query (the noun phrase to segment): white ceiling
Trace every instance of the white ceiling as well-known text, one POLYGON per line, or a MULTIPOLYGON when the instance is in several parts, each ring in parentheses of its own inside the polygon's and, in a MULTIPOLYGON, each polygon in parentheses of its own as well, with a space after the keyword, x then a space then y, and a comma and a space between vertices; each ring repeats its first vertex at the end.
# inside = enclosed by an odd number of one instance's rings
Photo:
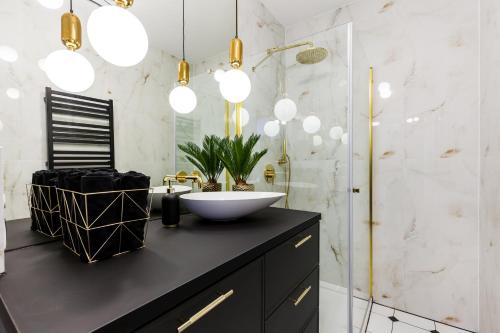
MULTIPOLYGON (((186 19, 186 58, 191 62, 197 62, 224 51, 228 48, 230 39, 234 36, 234 10, 235 0, 187 0, 185 13, 186 19)), ((151 46, 162 49, 178 57, 182 56, 182 0, 136 0, 130 10, 142 21, 148 33, 151 46)), ((334 8, 348 1, 346 0, 260 0, 283 26, 288 26, 292 24, 334 8)), ((104 4, 113 0, 93 0, 104 4)), ((242 0, 246 1, 259 1, 257 0, 242 0)))

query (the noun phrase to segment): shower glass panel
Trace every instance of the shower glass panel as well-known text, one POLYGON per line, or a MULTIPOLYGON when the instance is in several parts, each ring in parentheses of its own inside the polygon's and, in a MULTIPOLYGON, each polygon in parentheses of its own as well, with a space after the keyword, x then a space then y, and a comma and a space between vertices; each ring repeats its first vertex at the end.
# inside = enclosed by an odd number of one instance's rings
MULTIPOLYGON (((288 192, 288 200, 283 200, 276 205, 293 209, 317 211, 322 214, 320 229, 320 331, 325 333, 334 332, 352 332, 352 313, 351 308, 353 291, 351 279, 359 279, 356 273, 350 275, 350 213, 353 201, 350 178, 352 167, 352 155, 356 150, 350 148, 351 123, 359 120, 348 117, 351 110, 351 23, 310 35, 305 35, 293 40, 286 40, 286 45, 308 42, 325 49, 328 53, 325 59, 315 64, 300 64, 295 57, 306 49, 307 45, 275 53, 252 71, 253 67, 269 54, 265 51, 244 57, 244 69, 251 79, 252 89, 250 96, 243 104, 249 115, 248 121, 242 128, 243 137, 247 137, 252 133, 259 133, 261 137, 256 149, 268 148, 268 152, 254 170, 249 180, 260 191, 288 192), (293 120, 285 123, 276 120, 274 109, 276 102, 285 97, 295 101, 298 113, 293 120), (274 169, 276 173, 274 180, 264 178, 264 172, 267 167, 274 169)), ((235 124, 232 120, 235 105, 226 105, 220 94, 213 72, 227 62, 227 51, 194 66, 190 85, 198 96, 198 106, 193 113, 186 115, 176 115, 176 144, 191 141, 199 144, 206 134, 225 135, 224 111, 229 107, 231 136, 235 135, 235 124)), ((193 171, 193 167, 186 161, 183 154, 177 150, 176 170, 193 171)), ((362 287, 354 286, 355 290, 369 292, 364 278, 359 278, 362 287)), ((220 179, 225 189, 225 174, 220 179)), ((359 172, 366 172, 359 167, 359 172)))

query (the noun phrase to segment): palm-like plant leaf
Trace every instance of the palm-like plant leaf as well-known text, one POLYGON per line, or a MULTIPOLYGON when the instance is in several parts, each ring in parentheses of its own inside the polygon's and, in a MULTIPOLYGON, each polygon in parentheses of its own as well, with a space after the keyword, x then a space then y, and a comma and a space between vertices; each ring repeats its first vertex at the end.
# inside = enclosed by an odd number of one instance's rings
POLYGON ((237 184, 245 183, 254 168, 260 159, 267 153, 267 149, 252 154, 254 148, 261 136, 254 134, 252 134, 246 142, 244 140, 242 136, 237 136, 233 139, 225 138, 220 142, 219 157, 231 176, 237 184))
POLYGON ((187 154, 186 159, 191 163, 206 177, 208 182, 216 182, 223 170, 224 166, 218 156, 218 151, 220 148, 221 139, 214 135, 209 136, 205 136, 201 147, 191 142, 184 145, 180 143, 178 146, 180 150, 187 154))

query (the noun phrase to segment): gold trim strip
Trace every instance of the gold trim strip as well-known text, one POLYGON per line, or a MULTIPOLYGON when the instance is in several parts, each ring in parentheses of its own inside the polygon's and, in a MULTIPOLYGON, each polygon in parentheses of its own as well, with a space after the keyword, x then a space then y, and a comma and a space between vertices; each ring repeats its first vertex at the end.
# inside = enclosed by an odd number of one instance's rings
POLYGON ((293 300, 293 303, 295 307, 297 307, 307 295, 313 287, 309 286, 302 292, 296 300, 293 300))
MULTIPOLYGON (((227 101, 225 101, 224 121, 225 135, 226 138, 230 138, 231 134, 230 127, 230 103, 227 101)), ((230 177, 229 173, 226 168, 225 172, 225 176, 226 182, 225 181, 226 191, 230 191, 230 177)))
POLYGON ((220 296, 209 304, 207 306, 191 317, 183 324, 177 328, 177 332, 180 333, 184 332, 186 330, 192 325, 202 318, 234 294, 234 290, 229 290, 228 292, 220 296))
POLYGON ((235 128, 236 136, 240 137, 241 136, 242 136, 241 116, 241 111, 242 103, 238 103, 235 105, 236 119, 236 123, 235 128))
POLYGON ((298 248, 308 241, 312 238, 312 235, 309 235, 307 236, 298 242, 296 243, 294 247, 297 248, 298 248))
POLYGON ((369 293, 370 297, 373 297, 373 95, 374 77, 373 68, 371 65, 369 73, 369 293))

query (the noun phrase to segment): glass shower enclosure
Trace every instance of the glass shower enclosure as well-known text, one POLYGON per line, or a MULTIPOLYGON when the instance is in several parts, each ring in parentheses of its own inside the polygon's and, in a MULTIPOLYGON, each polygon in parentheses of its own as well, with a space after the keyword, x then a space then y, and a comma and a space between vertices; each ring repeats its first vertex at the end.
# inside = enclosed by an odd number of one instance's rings
MULTIPOLYGON (((368 234, 368 204, 366 195, 368 183, 367 135, 368 117, 353 112, 352 41, 352 25, 348 23, 311 35, 285 41, 285 46, 301 45, 305 46, 287 48, 270 56, 267 51, 245 57, 244 71, 249 74, 252 84, 252 92, 242 106, 246 110, 241 112, 242 136, 247 137, 254 132, 262 136, 256 149, 268 148, 268 152, 254 170, 248 182, 255 184, 257 191, 273 191, 287 193, 287 198, 276 205, 292 209, 315 211, 322 214, 320 231, 320 332, 360 332, 369 303, 368 234), (277 118, 274 110, 276 102, 285 98, 292 100, 298 109, 293 120, 285 122, 277 118), (327 53, 325 59, 298 59, 303 49, 312 46, 327 53), (303 64, 308 61, 314 64, 303 64)), ((235 106, 227 103, 222 99, 213 73, 227 63, 225 52, 194 66, 191 84, 198 97, 198 106, 194 113, 186 115, 176 115, 176 145, 190 141, 200 144, 205 135, 235 136, 236 117, 235 106), (229 121, 229 134, 225 119, 229 121)), ((183 170, 190 173, 194 168, 177 149, 176 171, 183 170)), ((220 180, 223 184, 232 182, 223 175, 220 180)))

